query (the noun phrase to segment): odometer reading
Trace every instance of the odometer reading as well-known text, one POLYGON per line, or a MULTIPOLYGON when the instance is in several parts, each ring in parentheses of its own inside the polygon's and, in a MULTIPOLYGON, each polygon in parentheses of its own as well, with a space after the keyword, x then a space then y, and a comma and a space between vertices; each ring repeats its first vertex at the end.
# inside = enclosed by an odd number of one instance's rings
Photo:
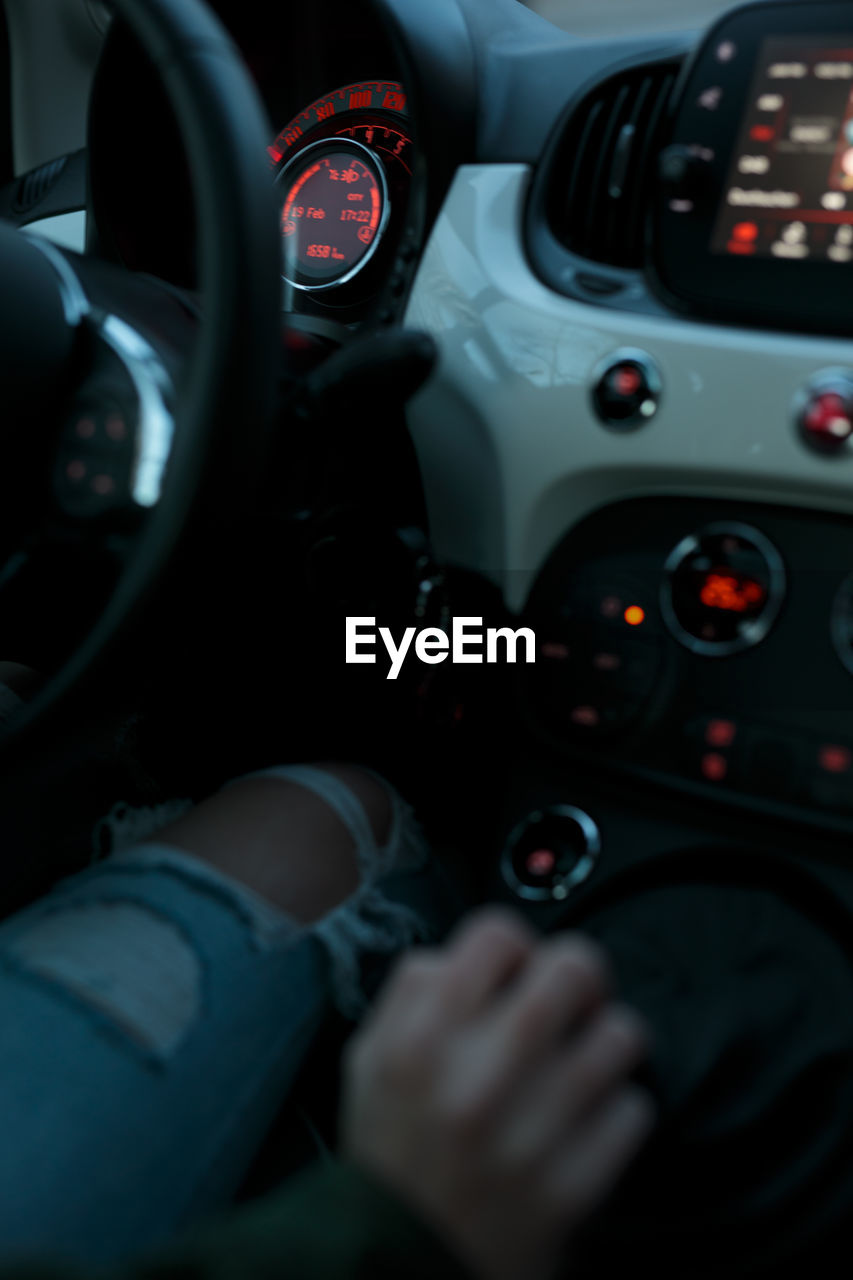
POLYGON ((301 152, 281 174, 281 183, 286 192, 281 213, 281 226, 284 248, 284 275, 292 284, 304 289, 321 289, 347 281, 363 266, 378 244, 388 216, 388 199, 384 173, 369 149, 356 142, 344 142, 336 139, 317 143, 301 152))

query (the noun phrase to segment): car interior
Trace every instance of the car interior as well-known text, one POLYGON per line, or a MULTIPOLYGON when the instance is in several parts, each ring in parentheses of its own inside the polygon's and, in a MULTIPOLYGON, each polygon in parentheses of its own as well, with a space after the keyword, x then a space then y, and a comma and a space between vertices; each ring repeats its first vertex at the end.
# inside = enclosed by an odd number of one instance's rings
POLYGON ((5 388, 0 659, 37 673, 35 691, 7 717, 0 746, 2 909, 9 913, 99 853, 91 830, 117 800, 138 806, 207 794, 228 777, 280 760, 357 758, 387 772, 416 805, 461 904, 507 903, 547 934, 576 921, 607 892, 631 892, 658 876, 760 879, 784 895, 853 910, 853 318, 845 290, 853 259, 853 6, 843 0, 769 0, 655 26, 561 24, 513 0, 324 0, 305 5, 212 2, 229 41, 194 26, 178 1, 3 0, 0 43, 9 98, 0 104, 0 249, 5 277, 0 363, 5 388), (344 662, 345 618, 447 631, 454 617, 535 633, 535 662, 405 663, 393 681, 381 649, 374 665, 344 662))

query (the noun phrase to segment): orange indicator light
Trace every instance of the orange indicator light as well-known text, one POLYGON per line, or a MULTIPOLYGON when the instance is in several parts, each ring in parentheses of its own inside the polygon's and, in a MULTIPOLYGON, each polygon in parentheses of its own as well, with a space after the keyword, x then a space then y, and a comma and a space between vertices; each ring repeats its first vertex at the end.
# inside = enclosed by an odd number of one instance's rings
POLYGON ((645 611, 639 606, 635 605, 627 607, 624 613, 624 620, 629 626, 636 627, 641 625, 645 619, 645 611))

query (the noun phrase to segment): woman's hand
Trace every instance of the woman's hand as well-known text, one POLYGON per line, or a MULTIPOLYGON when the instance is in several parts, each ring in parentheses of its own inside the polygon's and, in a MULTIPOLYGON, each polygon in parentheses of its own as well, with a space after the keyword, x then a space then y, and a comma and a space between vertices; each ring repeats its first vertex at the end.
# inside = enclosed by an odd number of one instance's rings
POLYGON ((539 941, 522 920, 505 911, 487 910, 468 920, 443 950, 418 950, 400 961, 367 1021, 352 1041, 346 1057, 342 1132, 345 1155, 387 1183, 429 1222, 481 1280, 546 1280, 553 1275, 573 1231, 607 1195, 651 1129, 654 1115, 649 1097, 627 1080, 645 1054, 647 1039, 638 1016, 610 1002, 605 959, 592 942, 569 933, 539 941))

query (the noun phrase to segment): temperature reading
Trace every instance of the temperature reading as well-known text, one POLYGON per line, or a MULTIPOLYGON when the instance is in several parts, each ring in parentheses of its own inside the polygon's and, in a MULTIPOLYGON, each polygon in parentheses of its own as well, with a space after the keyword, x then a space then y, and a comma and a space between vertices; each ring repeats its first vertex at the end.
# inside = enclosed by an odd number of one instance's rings
POLYGON ((725 610, 734 613, 744 614, 756 606, 762 605, 766 596, 766 590, 759 582, 729 573, 725 571, 708 573, 700 592, 701 603, 709 608, 725 610))

